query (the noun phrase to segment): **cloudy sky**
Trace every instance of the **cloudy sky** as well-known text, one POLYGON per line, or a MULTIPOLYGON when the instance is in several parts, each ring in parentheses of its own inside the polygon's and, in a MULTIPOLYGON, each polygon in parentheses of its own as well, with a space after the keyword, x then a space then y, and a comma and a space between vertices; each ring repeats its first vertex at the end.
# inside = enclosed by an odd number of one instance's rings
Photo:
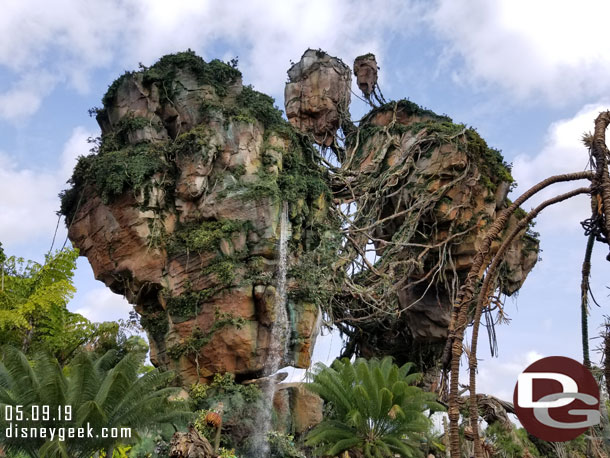
MULTIPOLYGON (((234 1, 90 0, 7 0, 0 18, 0 181, 0 239, 8 253, 40 260, 50 245, 57 220, 58 199, 78 155, 88 153, 87 137, 98 135, 98 127, 86 110, 98 105, 108 85, 124 71, 151 64, 163 54, 191 48, 206 59, 219 58, 226 60, 237 56, 246 82, 275 97, 281 106, 287 67, 308 48, 322 48, 350 64, 356 55, 375 52, 381 67, 380 86, 387 99, 407 98, 465 124, 475 126, 489 144, 502 150, 522 190, 548 175, 585 169, 588 155, 578 140, 589 129, 598 111, 610 108, 610 55, 605 32, 610 11, 610 3, 602 1, 498 0, 379 1, 357 0, 234 1)), ((587 217, 588 201, 584 198, 547 212, 535 226, 542 236, 542 258, 517 298, 507 300, 506 310, 513 322, 497 330, 501 357, 492 360, 482 340, 479 389, 510 399, 517 374, 540 355, 563 355, 580 359, 579 275, 585 242, 579 221, 587 217)), ((70 307, 97 321, 126 316, 130 306, 95 281, 86 260, 80 260, 77 273, 78 293, 70 307)), ((602 307, 591 310, 591 336, 596 335, 610 301, 607 288, 610 282, 606 251, 602 246, 594 252, 593 290, 602 307)), ((328 358, 339 339, 329 337, 315 352, 320 359, 328 358)), ((58 238, 62 244, 66 234, 62 222, 58 238)))

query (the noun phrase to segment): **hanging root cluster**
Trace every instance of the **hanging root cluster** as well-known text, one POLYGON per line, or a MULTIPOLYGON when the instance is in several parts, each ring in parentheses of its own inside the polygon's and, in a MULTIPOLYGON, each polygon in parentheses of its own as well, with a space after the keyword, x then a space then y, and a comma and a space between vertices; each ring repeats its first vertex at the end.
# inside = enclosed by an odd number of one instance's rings
MULTIPOLYGON (((474 130, 404 100, 377 107, 361 120, 357 129, 344 129, 342 161, 339 167, 331 167, 331 186, 336 204, 334 210, 342 224, 343 244, 334 268, 343 274, 342 288, 334 296, 327 311, 335 324, 349 339, 343 356, 391 354, 399 361, 415 361, 424 371, 437 364, 444 347, 451 309, 485 231, 510 203, 506 197, 513 180, 499 152, 490 148, 474 130)), ((509 244, 511 253, 496 276, 494 284, 502 294, 512 294, 518 289, 538 258, 538 240, 527 224, 509 244)), ((497 234, 492 251, 498 250, 504 234, 497 234)), ((512 229, 518 223, 515 216, 510 221, 512 229)))

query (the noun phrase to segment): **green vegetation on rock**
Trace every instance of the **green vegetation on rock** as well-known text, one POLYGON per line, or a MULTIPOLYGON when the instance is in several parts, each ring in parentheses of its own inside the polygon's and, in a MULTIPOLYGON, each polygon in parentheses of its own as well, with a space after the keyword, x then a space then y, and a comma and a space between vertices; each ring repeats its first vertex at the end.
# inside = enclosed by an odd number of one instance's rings
POLYGON ((172 254, 186 252, 187 250, 193 253, 202 252, 214 252, 219 249, 219 245, 221 240, 225 239, 229 240, 235 233, 242 232, 246 233, 251 227, 250 221, 227 220, 215 221, 208 221, 196 222, 182 225, 173 233, 171 238, 168 243, 168 252, 172 254))
POLYGON ((210 342, 215 332, 229 326, 235 327, 239 329, 246 324, 245 318, 236 317, 229 313, 224 313, 217 309, 215 313, 214 321, 209 329, 205 331, 198 327, 194 328, 193 332, 185 339, 179 343, 172 346, 167 350, 168 355, 173 359, 177 359, 184 355, 198 358, 199 350, 210 342))

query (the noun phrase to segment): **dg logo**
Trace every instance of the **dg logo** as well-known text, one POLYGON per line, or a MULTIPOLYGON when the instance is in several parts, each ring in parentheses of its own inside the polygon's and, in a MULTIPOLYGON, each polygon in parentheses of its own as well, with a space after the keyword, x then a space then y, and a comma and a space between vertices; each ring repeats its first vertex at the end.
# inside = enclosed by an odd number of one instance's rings
POLYGON ((530 365, 518 378, 513 397, 515 412, 523 426, 529 433, 545 441, 562 442, 572 440, 585 432, 589 427, 599 424, 600 420, 599 404, 600 400, 599 388, 591 372, 580 363, 567 357, 554 356, 541 359, 530 365))

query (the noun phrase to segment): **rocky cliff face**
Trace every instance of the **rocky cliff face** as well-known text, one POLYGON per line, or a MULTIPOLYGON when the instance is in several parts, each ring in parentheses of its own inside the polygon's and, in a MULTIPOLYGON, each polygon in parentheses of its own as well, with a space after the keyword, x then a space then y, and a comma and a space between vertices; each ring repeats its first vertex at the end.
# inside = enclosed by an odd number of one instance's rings
MULTIPOLYGON (((299 256, 320 241, 316 224, 326 221, 329 195, 323 175, 311 161, 307 147, 283 119, 270 98, 242 85, 239 71, 219 61, 206 63, 190 52, 165 57, 152 67, 124 75, 110 87, 97 117, 103 133, 97 154, 81 159, 72 179, 73 188, 64 194, 62 211, 68 216, 70 240, 91 263, 96 277, 116 292, 124 295, 135 307, 150 338, 151 360, 157 366, 177 369, 185 385, 207 379, 215 373, 233 372, 243 379, 263 374, 280 299, 276 293, 281 202, 289 202, 289 268, 298 262, 299 256)), ((308 367, 320 317, 318 306, 302 298, 290 297, 287 303, 291 329, 283 364, 308 367)), ((289 276, 289 294, 294 283, 289 276)))

